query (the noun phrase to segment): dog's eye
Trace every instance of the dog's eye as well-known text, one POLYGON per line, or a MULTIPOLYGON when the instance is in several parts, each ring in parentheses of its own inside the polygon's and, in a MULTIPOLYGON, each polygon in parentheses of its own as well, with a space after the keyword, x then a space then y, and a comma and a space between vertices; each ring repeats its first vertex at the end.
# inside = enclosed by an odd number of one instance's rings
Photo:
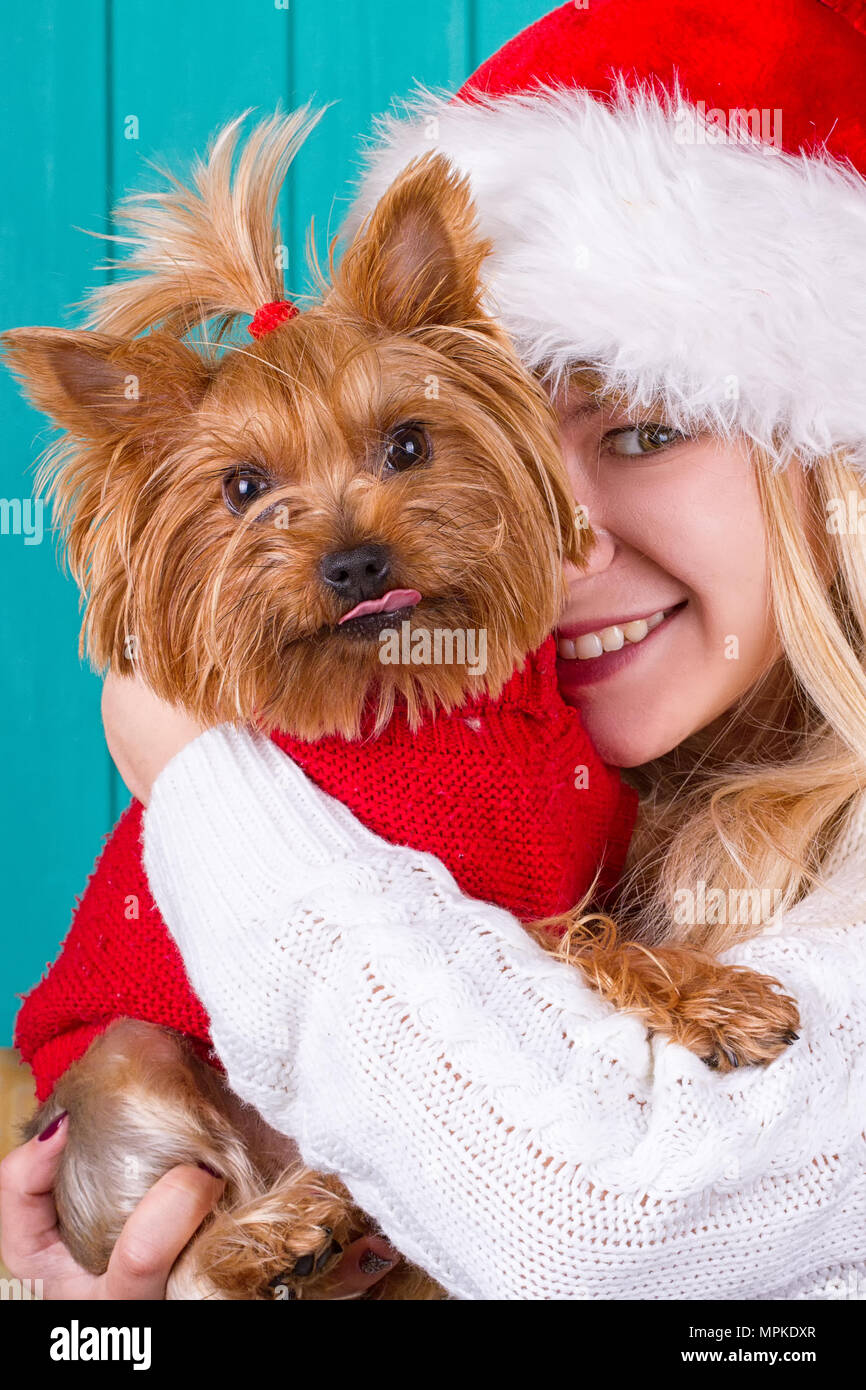
POLYGON ((228 508, 238 516, 246 512, 254 501, 269 489, 270 481, 259 469, 241 466, 232 470, 223 478, 223 497, 228 508))
POLYGON ((386 443, 385 456, 386 468, 391 471, 401 472, 419 463, 429 461, 432 454, 431 442, 422 424, 410 422, 398 426, 389 433, 386 443))

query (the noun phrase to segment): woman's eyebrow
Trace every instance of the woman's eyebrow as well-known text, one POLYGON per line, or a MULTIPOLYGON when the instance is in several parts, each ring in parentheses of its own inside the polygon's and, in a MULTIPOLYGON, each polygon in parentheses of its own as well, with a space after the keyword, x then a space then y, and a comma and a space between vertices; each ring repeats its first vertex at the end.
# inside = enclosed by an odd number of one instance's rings
POLYGON ((603 409, 603 402, 594 397, 592 397, 583 401, 564 405, 561 414, 561 422, 566 423, 575 423, 597 414, 603 409))
POLYGON ((559 416, 560 425, 578 424, 603 414, 614 422, 617 418, 626 419, 633 424, 650 423, 665 420, 666 414, 664 405, 661 401, 654 405, 640 406, 632 406, 619 395, 601 392, 578 401, 572 406, 564 405, 559 416))

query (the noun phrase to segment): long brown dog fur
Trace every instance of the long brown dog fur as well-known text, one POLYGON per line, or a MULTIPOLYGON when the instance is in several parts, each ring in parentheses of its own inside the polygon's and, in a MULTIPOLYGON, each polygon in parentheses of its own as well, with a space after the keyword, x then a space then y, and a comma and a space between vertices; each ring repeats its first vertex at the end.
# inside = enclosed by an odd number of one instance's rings
MULTIPOLYGON (((131 656, 151 688, 209 725, 229 720, 316 737, 332 731, 354 736, 367 698, 375 695, 381 727, 401 695, 416 723, 428 709, 457 707, 470 690, 497 693, 515 666, 555 625, 563 595, 562 562, 582 563, 592 532, 577 526, 551 405, 481 304, 485 243, 478 235, 468 187, 442 157, 429 156, 408 166, 358 233, 320 299, 283 329, 242 347, 227 336, 236 318, 283 294, 274 259, 276 198, 289 162, 316 117, 306 110, 259 125, 237 155, 238 122, 222 133, 192 184, 129 201, 120 212, 132 232, 133 253, 121 276, 91 298, 91 330, 19 329, 2 336, 6 356, 34 402, 65 431, 43 470, 66 534, 69 563, 87 601, 82 641, 96 666, 129 674, 131 656), (321 557, 372 540, 390 548, 392 586, 419 589, 425 600, 411 613, 412 628, 486 629, 489 667, 482 682, 458 665, 382 666, 376 640, 349 640, 336 624, 346 606, 320 580, 321 557), (402 470, 390 467, 391 447, 406 422, 419 426, 433 454, 402 470), (213 346, 187 341, 218 321, 213 346), (239 480, 254 500, 231 510, 239 480)), ((336 1178, 314 1173, 171 1032, 123 1019, 113 1024, 65 1074, 29 1126, 34 1133, 65 1108, 71 1127, 56 1194, 62 1230, 73 1254, 87 1270, 103 1270, 125 1219, 154 1181, 177 1162, 204 1162, 227 1178, 223 1200, 174 1266, 170 1298, 330 1298, 340 1249, 372 1226, 336 1178)), ((619 938, 610 919, 578 919, 565 936, 568 956, 604 996, 721 1068, 769 1061, 784 1048, 797 1022, 795 1005, 763 977, 723 965, 684 944, 648 948, 619 938)), ((442 1295, 425 1273, 403 1262, 366 1296, 418 1300, 442 1295)))

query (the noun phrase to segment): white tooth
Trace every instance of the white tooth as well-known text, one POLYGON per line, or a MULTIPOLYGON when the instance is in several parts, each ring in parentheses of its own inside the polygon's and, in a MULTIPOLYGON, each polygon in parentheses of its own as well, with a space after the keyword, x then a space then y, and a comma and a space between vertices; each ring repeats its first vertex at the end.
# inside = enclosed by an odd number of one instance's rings
POLYGON ((605 652, 610 652, 620 650, 624 644, 624 636, 622 628, 616 625, 612 625, 601 630, 600 635, 603 648, 605 652))
POLYGON ((631 621, 623 625, 622 630, 624 636, 627 641, 634 643, 638 642, 646 636, 649 629, 648 624, 645 619, 631 621))
POLYGON ((575 645, 574 641, 566 638, 559 638, 557 644, 557 648, 559 656, 567 660, 574 660, 576 656, 575 645))
POLYGON ((657 626, 663 621, 665 615, 663 610, 651 615, 646 621, 648 629, 651 630, 657 626))
POLYGON ((602 655, 604 649, 599 634, 593 632, 578 637, 575 641, 575 654, 578 659, 588 659, 602 655))

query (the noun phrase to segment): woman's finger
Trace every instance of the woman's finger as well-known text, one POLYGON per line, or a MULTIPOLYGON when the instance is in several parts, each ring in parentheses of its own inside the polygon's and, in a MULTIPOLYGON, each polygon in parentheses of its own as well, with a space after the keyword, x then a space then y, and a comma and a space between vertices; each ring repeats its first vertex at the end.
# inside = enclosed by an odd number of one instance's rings
POLYGON ((368 1236, 359 1239, 347 1246, 334 1273, 334 1283, 329 1292, 331 1298, 337 1299, 364 1292, 378 1282, 400 1259, 399 1252, 382 1237, 368 1236))
POLYGON ((69 1129, 67 1117, 58 1117, 39 1135, 10 1152, 0 1165, 0 1257, 11 1271, 25 1278, 33 1258, 58 1241, 56 1210, 53 1197, 53 1187, 69 1129))
POLYGON ((122 1300, 158 1300, 163 1298, 170 1271, 179 1254, 217 1201, 224 1187, 224 1181, 195 1166, 182 1165, 166 1173, 143 1198, 127 1221, 115 1247, 102 1284, 101 1296, 107 1299, 122 1300))

